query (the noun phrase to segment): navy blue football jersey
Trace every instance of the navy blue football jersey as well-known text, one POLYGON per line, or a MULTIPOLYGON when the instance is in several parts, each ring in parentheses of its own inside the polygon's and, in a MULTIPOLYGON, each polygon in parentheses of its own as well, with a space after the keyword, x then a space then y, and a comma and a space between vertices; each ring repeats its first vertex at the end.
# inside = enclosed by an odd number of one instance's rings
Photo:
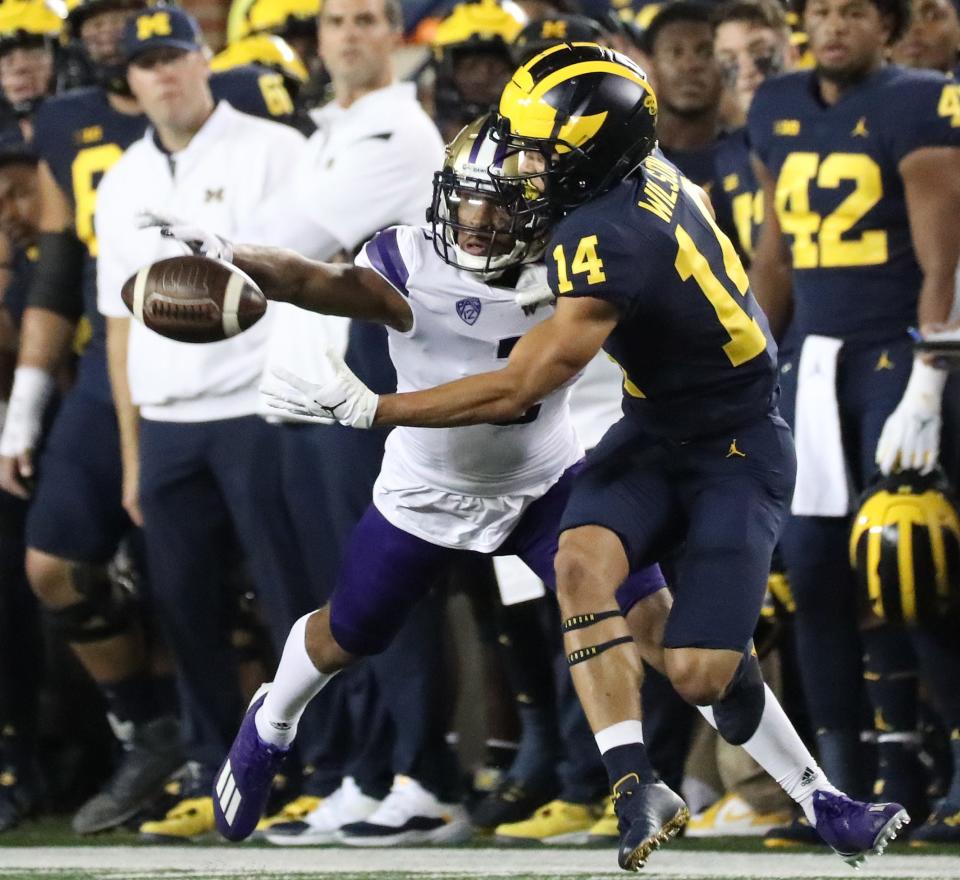
POLYGON ((776 181, 776 207, 780 225, 791 246, 793 263, 794 321, 801 335, 816 333, 855 341, 878 342, 898 337, 915 321, 922 276, 912 245, 900 162, 915 149, 932 146, 960 146, 960 96, 957 85, 941 74, 886 66, 846 92, 834 106, 822 103, 813 72, 802 71, 764 81, 753 100, 748 122, 750 145, 776 181))
POLYGON ((721 141, 715 159, 715 178, 708 191, 716 213, 718 225, 731 239, 745 263, 749 264, 763 218, 763 196, 751 164, 750 150, 746 129, 742 128, 731 133, 721 141))
POLYGON ((647 158, 635 175, 601 197, 577 208, 559 223, 547 248, 548 281, 557 296, 590 296, 613 303, 619 312, 619 321, 603 347, 624 372, 624 414, 640 421, 649 433, 679 439, 708 436, 760 418, 774 408, 776 349, 764 316, 750 292, 747 276, 732 244, 676 167, 656 154, 647 158))

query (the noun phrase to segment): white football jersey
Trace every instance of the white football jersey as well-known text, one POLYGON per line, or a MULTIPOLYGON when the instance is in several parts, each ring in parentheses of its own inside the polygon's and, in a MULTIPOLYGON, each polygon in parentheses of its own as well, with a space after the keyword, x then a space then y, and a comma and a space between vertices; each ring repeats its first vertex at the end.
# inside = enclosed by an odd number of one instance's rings
MULTIPOLYGON (((486 283, 478 275, 446 264, 435 252, 430 228, 398 225, 377 234, 358 255, 356 264, 374 269, 407 299, 413 312, 414 326, 409 332, 388 331, 391 357, 397 372, 399 393, 426 389, 472 375, 504 368, 511 350, 521 336, 552 313, 545 307, 528 316, 513 300, 515 290, 486 283)), ((396 472, 398 484, 410 485, 411 479, 428 489, 474 497, 493 498, 539 492, 557 480, 563 471, 583 455, 570 415, 568 387, 553 392, 514 423, 499 425, 489 424, 449 428, 395 428, 388 439, 381 482, 388 486, 391 474, 396 472)), ((529 266, 523 272, 544 272, 543 267, 529 266)))

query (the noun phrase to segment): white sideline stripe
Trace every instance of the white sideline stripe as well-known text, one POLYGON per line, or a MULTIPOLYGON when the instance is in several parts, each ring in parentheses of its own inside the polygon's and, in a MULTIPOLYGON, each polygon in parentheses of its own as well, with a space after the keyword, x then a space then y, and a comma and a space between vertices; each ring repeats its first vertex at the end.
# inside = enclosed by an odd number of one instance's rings
POLYGON ((222 326, 225 336, 231 337, 241 332, 238 315, 240 300, 245 281, 244 277, 236 273, 232 273, 225 291, 222 318, 222 326))
MULTIPOLYGON (((135 874, 158 876, 161 871, 183 871, 182 880, 195 876, 275 874, 287 878, 298 875, 383 874, 386 878, 398 874, 508 876, 522 874, 557 877, 578 876, 626 878, 616 866, 616 851, 554 847, 533 850, 393 847, 384 850, 335 848, 259 848, 226 844, 218 846, 108 847, 0 847, 0 875, 30 869, 30 877, 42 877, 45 871, 66 869, 121 872, 118 877, 129 878, 135 874)), ((691 880, 736 877, 745 880, 767 880, 778 877, 854 880, 960 880, 960 860, 954 856, 890 855, 871 859, 856 873, 833 854, 738 853, 670 850, 654 853, 645 871, 651 878, 687 878, 691 880)))
POLYGON ((149 266, 140 270, 137 274, 134 286, 133 299, 133 313, 135 318, 142 323, 143 321, 143 311, 145 295, 145 288, 150 269, 149 266))
POLYGON ((232 825, 236 814, 242 800, 241 794, 237 788, 234 789, 229 805, 225 810, 225 817, 229 825, 232 825))
POLYGON ((222 793, 227 781, 231 774, 231 765, 228 758, 218 780, 216 789, 218 797, 219 798, 222 793))

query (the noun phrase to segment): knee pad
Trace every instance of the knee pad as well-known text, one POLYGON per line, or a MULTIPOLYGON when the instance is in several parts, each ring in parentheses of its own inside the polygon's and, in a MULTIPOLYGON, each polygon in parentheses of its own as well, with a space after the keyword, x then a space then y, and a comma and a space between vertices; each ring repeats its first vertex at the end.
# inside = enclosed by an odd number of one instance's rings
POLYGON ((79 563, 71 566, 71 576, 75 589, 83 597, 80 602, 57 610, 47 610, 46 614, 53 629, 69 642, 88 643, 100 641, 127 632, 135 603, 132 593, 119 582, 111 579, 103 566, 79 563))
POLYGON ((726 695, 712 706, 714 717, 718 731, 725 741, 733 745, 742 745, 750 739, 759 727, 765 703, 765 688, 758 660, 751 643, 739 665, 726 695))

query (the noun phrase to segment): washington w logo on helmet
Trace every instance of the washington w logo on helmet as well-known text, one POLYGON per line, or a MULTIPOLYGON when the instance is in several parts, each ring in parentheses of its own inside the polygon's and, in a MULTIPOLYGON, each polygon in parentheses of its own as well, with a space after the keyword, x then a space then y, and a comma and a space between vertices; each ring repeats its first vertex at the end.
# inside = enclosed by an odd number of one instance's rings
POLYGON ((642 69, 624 55, 592 43, 566 43, 547 49, 519 68, 501 95, 498 135, 511 147, 542 154, 545 161, 543 198, 556 208, 564 211, 606 192, 634 171, 656 145, 657 101, 642 69))
POLYGON ((854 522, 849 544, 850 560, 856 574, 861 607, 881 619, 896 623, 922 625, 957 616, 960 611, 960 518, 949 494, 950 490, 942 471, 923 476, 915 471, 905 471, 880 480, 864 494, 854 522))

